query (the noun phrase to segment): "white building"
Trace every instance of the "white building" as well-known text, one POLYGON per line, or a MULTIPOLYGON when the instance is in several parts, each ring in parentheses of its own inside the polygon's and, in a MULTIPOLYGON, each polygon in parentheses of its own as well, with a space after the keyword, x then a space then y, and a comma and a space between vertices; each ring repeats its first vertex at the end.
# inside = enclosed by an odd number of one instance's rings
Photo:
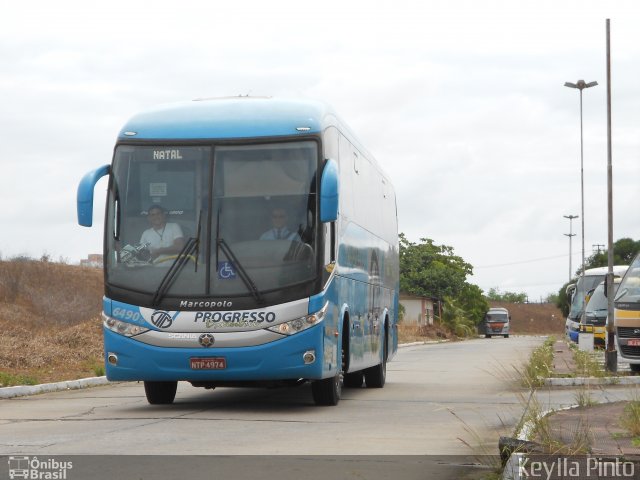
POLYGON ((434 317, 434 312, 437 313, 438 305, 437 299, 430 298, 401 293, 399 299, 400 304, 404 306, 404 316, 402 322, 406 324, 427 325, 433 325, 434 317))

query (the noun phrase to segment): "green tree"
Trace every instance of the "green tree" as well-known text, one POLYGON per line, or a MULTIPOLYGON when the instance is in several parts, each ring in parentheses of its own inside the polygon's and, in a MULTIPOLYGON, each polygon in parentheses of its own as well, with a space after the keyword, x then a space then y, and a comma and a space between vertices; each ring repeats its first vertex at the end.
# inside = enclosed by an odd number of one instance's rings
POLYGON ((468 315, 475 326, 482 322, 486 313, 490 307, 485 296, 484 295, 482 289, 476 285, 468 283, 466 283, 457 299, 459 305, 468 315))
POLYGON ((470 336, 476 333, 476 324, 469 313, 460 304, 458 300, 450 297, 445 297, 444 300, 442 316, 442 321, 451 328, 451 329, 458 337, 470 336))
POLYGON ((564 317, 568 316, 570 309, 570 302, 571 298, 567 294, 566 290, 570 283, 575 283, 575 279, 570 282, 567 282, 560 288, 556 297, 555 305, 561 310, 564 317))
POLYGON ((400 289, 405 292, 420 296, 428 296, 442 299, 446 296, 457 297, 465 287, 467 275, 472 274, 472 266, 454 253, 452 247, 436 245, 433 240, 426 238, 420 238, 421 243, 414 243, 407 240, 402 232, 399 236, 400 250, 400 289))
POLYGON ((491 288, 487 294, 487 299, 494 301, 500 301, 512 303, 527 303, 527 294, 523 293, 509 292, 511 291, 500 292, 499 287, 491 288))
MULTIPOLYGON (((630 238, 622 238, 614 242, 613 249, 614 258, 613 261, 614 265, 629 265, 637 253, 640 252, 640 241, 635 241, 630 238)), ((608 265, 608 255, 607 251, 602 251, 598 253, 593 254, 585 260, 585 268, 587 269, 599 267, 604 267, 608 265)), ((578 277, 581 272, 581 268, 579 268, 576 273, 578 277)))
POLYGON ((455 255, 452 247, 441 245, 436 245, 433 240, 426 238, 420 239, 420 243, 409 242, 402 232, 399 236, 400 250, 400 289, 404 292, 419 296, 433 297, 443 301, 443 312, 442 319, 456 334, 461 336, 475 333, 475 325, 481 322, 489 306, 480 288, 467 282, 467 277, 472 274, 472 266, 459 256, 455 255))

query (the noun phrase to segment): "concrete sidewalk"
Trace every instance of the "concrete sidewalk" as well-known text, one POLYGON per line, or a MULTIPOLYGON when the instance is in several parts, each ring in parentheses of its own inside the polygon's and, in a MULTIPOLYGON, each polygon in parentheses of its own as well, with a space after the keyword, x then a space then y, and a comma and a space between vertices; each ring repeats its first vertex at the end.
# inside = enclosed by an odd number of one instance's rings
POLYGON ((573 352, 565 340, 559 340, 554 343, 553 348, 554 355, 553 362, 553 370, 556 375, 570 375, 576 372, 576 367, 573 352))
MULTIPOLYGON (((640 441, 621 425, 625 408, 632 402, 628 401, 618 401, 613 403, 605 403, 572 408, 549 413, 543 422, 548 428, 542 428, 529 440, 544 444, 554 443, 558 449, 566 446, 567 451, 578 451, 598 455, 640 455, 640 441)), ((590 395, 589 388, 596 388, 603 384, 615 385, 621 389, 638 389, 634 384, 640 383, 640 376, 628 375, 629 369, 628 364, 620 363, 618 370, 626 375, 600 378, 576 378, 576 366, 572 348, 563 340, 558 340, 553 347, 554 354, 553 367, 555 375, 573 376, 573 378, 556 378, 546 384, 551 387, 556 388, 583 386, 584 391, 577 390, 576 396, 584 395, 584 403, 590 403, 590 395), (584 380, 583 383, 570 383, 576 380, 584 380)), ((630 398, 640 400, 640 390, 637 395, 631 393, 630 398)), ((638 409, 638 426, 640 429, 640 403, 638 409)), ((604 363, 604 353, 602 353, 601 363, 604 363)))

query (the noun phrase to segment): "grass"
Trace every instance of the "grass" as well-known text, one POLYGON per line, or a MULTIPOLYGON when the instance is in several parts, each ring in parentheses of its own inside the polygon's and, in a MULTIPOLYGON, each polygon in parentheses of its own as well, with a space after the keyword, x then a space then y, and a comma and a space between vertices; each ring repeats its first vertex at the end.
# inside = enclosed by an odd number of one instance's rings
POLYGON ((37 378, 26 375, 18 375, 6 372, 0 371, 0 387, 6 387, 20 385, 35 385, 38 383, 37 378))
POLYGON ((520 373, 521 375, 521 385, 528 388, 536 388, 544 385, 545 379, 551 377, 553 370, 553 345, 555 342, 555 337, 550 337, 539 347, 532 352, 528 362, 520 373))
POLYGON ((593 352, 583 351, 572 345, 574 361, 576 365, 575 375, 582 377, 603 377, 607 375, 607 372, 605 372, 602 365, 597 361, 596 356, 593 352))
MULTIPOLYGON (((582 454, 590 452, 593 439, 590 430, 588 416, 584 417, 571 431, 560 431, 555 427, 552 418, 553 413, 544 412, 536 397, 536 392, 538 388, 544 385, 546 379, 553 375, 553 363, 555 338, 551 337, 531 353, 528 361, 521 370, 516 369, 519 384, 529 389, 529 397, 521 396, 521 401, 524 407, 524 413, 515 431, 521 433, 526 424, 528 428, 527 437, 541 445, 544 451, 554 455, 558 454, 563 455, 582 454)), ((576 391, 575 397, 576 403, 584 408, 596 404, 588 387, 576 391)), ((595 372, 598 365, 590 355, 584 355, 576 363, 578 371, 585 372, 595 372)))
POLYGON ((621 418, 620 419, 620 425, 626 430, 634 437, 640 436, 640 400, 631 400, 625 407, 621 418))

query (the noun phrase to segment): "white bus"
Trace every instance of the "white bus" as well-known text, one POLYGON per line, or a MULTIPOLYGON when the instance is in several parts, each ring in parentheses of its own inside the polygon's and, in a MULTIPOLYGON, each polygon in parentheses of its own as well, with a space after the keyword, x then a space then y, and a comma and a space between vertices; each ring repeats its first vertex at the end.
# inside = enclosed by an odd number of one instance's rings
MULTIPOLYGON (((576 284, 569 286, 571 302, 570 307, 570 311, 565 324, 565 332, 567 337, 572 341, 577 343, 579 335, 581 318, 582 318, 586 303, 588 302, 588 295, 592 293, 600 282, 604 280, 608 271, 608 267, 596 267, 598 268, 586 269, 584 273, 584 277, 580 275, 576 284)), ((613 266, 613 272, 615 276, 623 276, 629 266, 613 266)))

